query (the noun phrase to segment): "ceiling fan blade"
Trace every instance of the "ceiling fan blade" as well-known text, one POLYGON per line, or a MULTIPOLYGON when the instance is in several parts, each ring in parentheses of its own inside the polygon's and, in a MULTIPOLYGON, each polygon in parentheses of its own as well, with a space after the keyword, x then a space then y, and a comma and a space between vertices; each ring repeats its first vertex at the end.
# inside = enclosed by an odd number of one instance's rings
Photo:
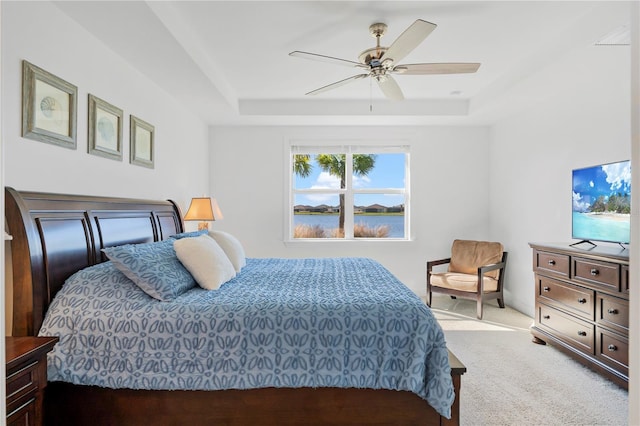
POLYGON ((436 27, 438 25, 419 19, 418 19, 405 30, 391 45, 387 50, 382 57, 383 60, 390 60, 397 63, 420 44, 436 27))
POLYGON ((302 58, 341 65, 353 67, 369 68, 367 65, 357 62, 323 55, 305 52, 299 51, 294 51, 290 53, 289 52, 289 56, 302 58))
POLYGON ((405 64, 399 65, 390 70, 392 72, 405 75, 421 75, 444 74, 475 73, 480 66, 480 63, 423 63, 421 64, 405 64))
POLYGON ((378 80, 378 84, 380 88, 387 98, 397 101, 398 100, 403 100, 404 98, 402 91, 395 80, 391 76, 387 74, 384 79, 378 80))
POLYGON ((369 74, 359 74, 333 83, 322 87, 305 94, 308 95, 313 95, 327 91, 344 85, 358 79, 365 78, 369 76, 369 74))

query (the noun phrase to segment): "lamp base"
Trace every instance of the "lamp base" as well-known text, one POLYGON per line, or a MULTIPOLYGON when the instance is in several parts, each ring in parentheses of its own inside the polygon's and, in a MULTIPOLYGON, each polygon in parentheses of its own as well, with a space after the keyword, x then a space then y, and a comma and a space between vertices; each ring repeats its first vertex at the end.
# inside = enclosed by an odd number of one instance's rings
POLYGON ((208 230, 209 228, 209 223, 203 221, 198 223, 198 231, 204 230, 208 230))

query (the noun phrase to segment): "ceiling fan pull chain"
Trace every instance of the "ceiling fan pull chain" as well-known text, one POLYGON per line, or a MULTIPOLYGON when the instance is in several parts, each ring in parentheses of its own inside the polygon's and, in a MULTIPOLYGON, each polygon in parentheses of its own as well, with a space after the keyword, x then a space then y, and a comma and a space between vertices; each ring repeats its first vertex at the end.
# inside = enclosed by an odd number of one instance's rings
POLYGON ((372 78, 370 78, 370 112, 372 112, 372 78))

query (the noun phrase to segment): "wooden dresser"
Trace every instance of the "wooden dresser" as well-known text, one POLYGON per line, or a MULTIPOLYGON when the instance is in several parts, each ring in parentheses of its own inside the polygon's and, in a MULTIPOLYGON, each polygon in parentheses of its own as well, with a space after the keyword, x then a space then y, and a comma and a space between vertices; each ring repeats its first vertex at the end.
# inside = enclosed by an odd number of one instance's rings
POLYGON ((531 328, 535 343, 551 344, 625 388, 628 386, 629 273, 629 251, 620 247, 598 246, 591 249, 572 247, 567 243, 530 243, 533 253, 533 269, 535 277, 535 322, 531 328))
POLYGON ((43 420, 42 408, 43 404, 44 389, 47 383, 47 366, 46 357, 48 352, 52 350, 58 339, 57 337, 5 337, 6 349, 6 411, 7 415, 6 424, 13 426, 41 425, 43 420))

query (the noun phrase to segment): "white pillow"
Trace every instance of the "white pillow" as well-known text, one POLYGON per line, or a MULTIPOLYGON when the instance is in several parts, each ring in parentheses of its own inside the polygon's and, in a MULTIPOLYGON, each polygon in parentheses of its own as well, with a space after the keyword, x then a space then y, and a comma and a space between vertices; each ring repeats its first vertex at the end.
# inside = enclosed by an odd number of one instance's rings
POLYGON ((215 231, 209 231, 209 236, 215 240, 224 251, 234 267, 236 272, 240 272, 241 268, 246 265, 246 258, 244 250, 239 240, 232 235, 226 232, 213 230, 215 231))
POLYGON ((211 238, 205 234, 194 238, 184 238, 175 240, 173 244, 177 257, 184 266, 191 274, 200 287, 210 290, 214 290, 219 288, 224 283, 235 277, 236 273, 232 264, 222 248, 211 238))

